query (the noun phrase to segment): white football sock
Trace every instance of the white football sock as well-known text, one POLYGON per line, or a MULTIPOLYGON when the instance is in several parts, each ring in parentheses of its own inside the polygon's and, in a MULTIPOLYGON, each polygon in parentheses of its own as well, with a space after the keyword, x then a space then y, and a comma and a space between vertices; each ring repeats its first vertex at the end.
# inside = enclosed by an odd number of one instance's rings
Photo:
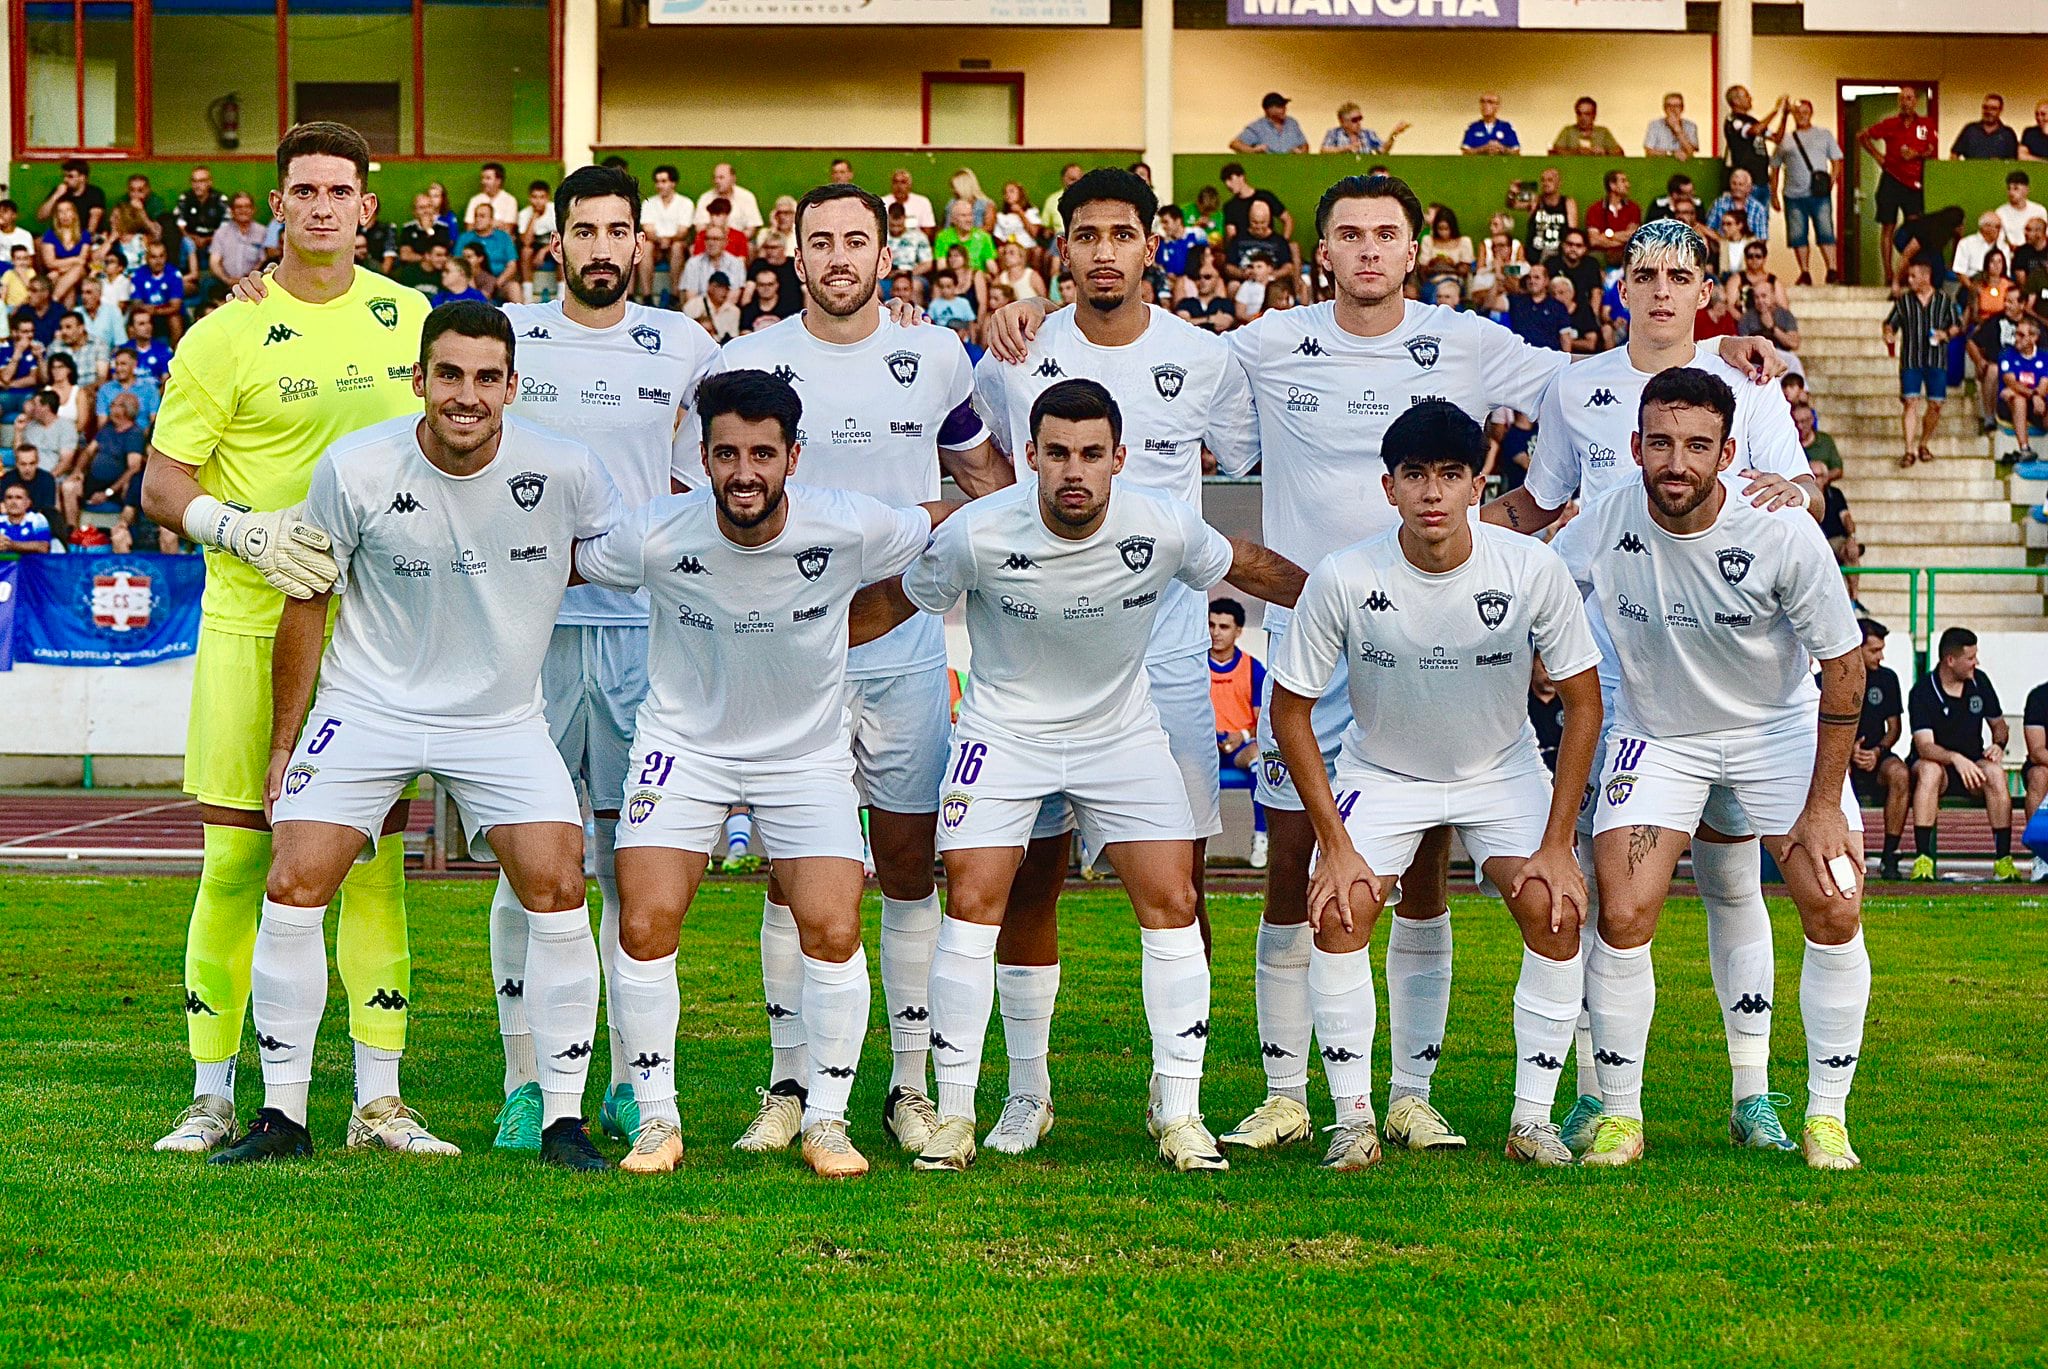
POLYGON ((195 1077, 194 1098, 218 1097, 234 1103, 237 1057, 231 1056, 224 1060, 216 1062, 195 1062, 195 1077))
POLYGON ((771 1083, 787 1081, 807 1087, 811 1066, 801 1008, 804 982, 802 945, 791 908, 764 898, 761 938, 762 976, 772 1055, 771 1083))
POLYGON ((504 1091, 507 1096, 523 1085, 538 1080, 536 1058, 525 1007, 525 969, 528 934, 525 911, 501 872, 494 890, 489 919, 489 947, 496 1004, 505 1060, 504 1091))
POLYGON ((1305 1104, 1312 1033, 1309 975, 1312 936, 1307 923, 1276 924, 1261 920, 1257 934, 1255 959, 1255 1006, 1268 1094, 1288 1097, 1305 1104))
POLYGON ((326 951, 322 928, 325 908, 302 908, 276 903, 265 897, 252 959, 250 1009, 262 1063, 266 1106, 280 1110, 298 1124, 305 1125, 315 1040, 328 994, 326 951))
POLYGON ((594 835, 593 846, 595 877, 601 893, 601 913, 597 936, 602 981, 604 985, 610 1069, 609 1087, 633 1083, 636 1072, 626 1062, 634 1053, 624 1047, 611 990, 613 972, 621 958, 619 932, 621 909, 616 872, 616 854, 615 847, 618 819, 599 817, 593 819, 594 835))
POLYGON ((931 1039, 938 1108, 942 1117, 975 1118, 975 1099, 987 1028, 994 997, 995 949, 1000 927, 975 924, 948 916, 942 919, 931 974, 931 1039))
POLYGON ((1573 1055, 1576 1071, 1576 1090, 1579 1095, 1598 1098, 1600 1094, 1595 1063, 1590 1014, 1583 999, 1583 966, 1597 932, 1599 904, 1598 885, 1591 834, 1580 832, 1575 853, 1587 890, 1588 902, 1580 932, 1578 957, 1581 968, 1582 999, 1573 1034, 1573 1055))
POLYGON ((680 1118, 675 1098, 675 1053, 680 1004, 674 952, 644 962, 620 953, 608 984, 608 1011, 614 1014, 615 1044, 620 1059, 628 1063, 630 1081, 643 1120, 666 1120, 679 1126, 680 1118))
POLYGON ((930 972, 942 915, 937 889, 920 899, 903 901, 883 895, 880 929, 880 976, 885 998, 892 1054, 891 1089, 899 1087, 926 1092, 930 1038, 929 1005, 930 972))
POLYGON ((1806 1030, 1809 1062, 1808 1113, 1845 1118, 1847 1102, 1861 1050, 1871 984, 1871 966, 1861 928, 1848 942, 1827 946, 1807 939, 1802 969, 1800 1007, 1806 1030))
POLYGON ((1579 955, 1563 962, 1549 959, 1524 946, 1520 975, 1514 992, 1512 1018, 1517 1058, 1511 1123, 1551 1120, 1564 1055, 1571 1044, 1573 1029, 1583 1001, 1583 966, 1579 955))
POLYGON ((729 814, 726 825, 726 837, 728 854, 737 847, 751 852, 751 841, 753 829, 750 813, 735 813, 729 814))
POLYGON ((1050 1101, 1051 1093, 1048 1063, 1050 1027, 1060 982, 1060 964, 1046 965, 998 965, 996 981, 1009 1067, 1008 1095, 1036 1097, 1050 1101))
POLYGON ((1308 982, 1316 1039, 1320 1042, 1325 1071, 1340 1121, 1357 1110, 1371 1108, 1373 1044, 1377 1020, 1377 1007, 1369 946, 1344 953, 1312 948, 1308 972, 1308 982))
POLYGON ((1428 1099, 1447 1024, 1452 973, 1452 931, 1448 911, 1424 921, 1393 916, 1386 953, 1391 1061, 1390 1100, 1413 1094, 1428 1099))
POLYGON ((544 1127, 564 1118, 580 1118, 596 1024, 600 972, 596 945, 586 907, 564 911, 543 913, 526 910, 529 937, 526 970, 528 1016, 540 1069, 544 1127))
POLYGON ((802 1126, 807 1130, 821 1121, 843 1121, 870 1017, 871 986, 864 946, 857 944, 850 959, 835 963, 804 955, 803 1013, 809 1029, 812 1066, 802 1126))
POLYGON ((352 1041, 354 1064, 355 1101, 358 1108, 380 1098, 399 1097, 399 1068, 404 1052, 376 1048, 359 1041, 352 1041))
POLYGON ((1142 995, 1152 1043, 1153 1072, 1159 1079, 1158 1118, 1164 1122, 1198 1114, 1200 1086, 1210 1015, 1211 973, 1198 924, 1185 927, 1141 930, 1141 977, 1142 995))
POLYGON ((1695 883, 1705 906, 1707 947, 1714 986, 1721 1006, 1732 1076, 1733 1101, 1767 1091, 1775 973, 1772 927, 1761 888, 1761 843, 1754 840, 1731 844, 1696 841, 1691 845, 1695 883))
POLYGON ((1640 1119, 1643 1063, 1657 995, 1650 943, 1620 951, 1596 937, 1585 962, 1585 996, 1592 1017, 1597 1071, 1605 1113, 1640 1119))

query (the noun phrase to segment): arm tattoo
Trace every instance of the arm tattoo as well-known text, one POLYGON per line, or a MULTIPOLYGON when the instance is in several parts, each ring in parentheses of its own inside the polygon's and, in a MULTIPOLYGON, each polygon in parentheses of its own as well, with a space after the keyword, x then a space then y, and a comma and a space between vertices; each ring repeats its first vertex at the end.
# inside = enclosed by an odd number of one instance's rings
POLYGON ((1818 715, 1820 723, 1825 726, 1854 726, 1860 723, 1860 714, 1843 714, 1822 712, 1818 715))
POLYGON ((1628 864, 1630 875, 1634 873, 1638 866, 1649 858, 1659 843, 1662 829, 1652 825, 1636 825, 1629 828, 1628 864))

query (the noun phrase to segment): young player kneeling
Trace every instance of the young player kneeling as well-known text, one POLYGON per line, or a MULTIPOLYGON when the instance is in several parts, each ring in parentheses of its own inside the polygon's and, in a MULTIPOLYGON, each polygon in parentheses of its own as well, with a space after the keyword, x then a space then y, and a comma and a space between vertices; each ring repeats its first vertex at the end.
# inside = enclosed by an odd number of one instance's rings
POLYGON ((1337 1112, 1325 1166, 1355 1170, 1380 1163, 1381 1149, 1371 1098, 1371 1061, 1377 1014, 1368 944, 1384 899, 1433 827, 1454 827, 1483 874, 1505 894, 1526 946, 1512 1010, 1518 1064, 1506 1155, 1546 1167, 1573 1163, 1550 1113, 1582 996, 1578 935, 1587 897, 1573 847, 1575 817, 1601 727, 1598 652, 1570 574, 1547 545, 1470 518, 1483 490, 1484 436, 1478 424, 1448 401, 1422 401, 1393 421, 1383 438, 1384 488, 1401 526, 1331 554, 1314 570, 1272 664, 1272 727, 1318 838, 1319 858, 1310 886, 1312 1015, 1337 1112), (1334 789, 1323 766, 1310 712, 1342 661, 1348 661, 1352 722, 1343 737, 1334 789), (1566 705, 1554 783, 1540 754, 1526 704, 1536 652, 1540 652, 1566 705))

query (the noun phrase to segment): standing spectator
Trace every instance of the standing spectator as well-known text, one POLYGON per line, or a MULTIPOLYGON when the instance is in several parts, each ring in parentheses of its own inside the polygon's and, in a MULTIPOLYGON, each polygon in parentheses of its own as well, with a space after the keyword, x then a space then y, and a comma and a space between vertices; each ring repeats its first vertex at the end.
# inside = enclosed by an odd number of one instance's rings
POLYGON ((1273 192, 1252 187, 1241 164, 1232 161, 1222 166, 1220 176, 1231 196, 1221 207, 1225 243, 1247 230, 1255 204, 1265 204, 1273 221, 1279 223, 1281 236, 1291 239, 1294 229, 1294 220, 1283 202, 1273 192))
POLYGON ((1978 234, 1963 239, 1956 245, 1952 260, 1952 268, 1958 276, 1969 279, 1981 273, 1989 253, 1998 250, 2001 243, 2002 225, 1998 214, 1992 210, 1985 210, 1977 219, 1978 234))
POLYGON ((836 157, 830 162, 828 170, 828 182, 834 184, 851 184, 855 178, 854 170, 849 160, 843 157, 836 157))
MULTIPOLYGON (((891 173, 891 194, 885 202, 901 208, 910 227, 930 234, 937 230, 938 222, 929 198, 912 190, 912 175, 908 169, 898 168, 891 173)), ((1075 179, 1080 171, 1075 167, 1075 179)))
POLYGON ((145 313, 162 324, 162 330, 174 344, 182 334, 184 301, 186 293, 185 279, 169 264, 165 244, 153 241, 146 250, 144 267, 132 276, 130 313, 145 313))
POLYGON ((1793 126, 1783 134, 1770 162, 1771 203, 1786 215, 1787 242, 1792 248, 1800 268, 1797 284, 1811 284, 1808 239, 1819 245, 1824 261, 1826 282, 1832 284, 1840 278, 1833 213, 1833 193, 1845 154, 1829 129, 1813 127, 1813 102, 1803 99, 1792 106, 1793 126))
POLYGON ((2016 132, 2003 122, 2004 101, 2002 95, 1991 93, 1983 97, 1979 121, 1963 127, 1952 142, 1950 151, 1952 158, 1959 160, 2016 160, 2019 155, 2019 141, 2016 132))
POLYGON ((907 272, 920 279, 930 276, 934 268, 934 256, 930 238, 910 223, 901 204, 890 203, 888 209, 888 246, 890 251, 892 272, 907 272))
POLYGON ((1562 739, 1565 709, 1562 701, 1539 653, 1531 658, 1531 679, 1528 700, 1528 714, 1536 735, 1539 751, 1547 768, 1554 773, 1558 752, 1562 739))
POLYGON ((944 219, 951 224, 955 205, 965 203, 970 207, 973 226, 993 233, 997 207, 980 185, 977 175, 971 168, 961 167, 955 171, 949 180, 950 197, 944 211, 944 219))
MULTIPOLYGON (((700 291, 687 292, 681 311, 685 316, 697 320, 718 343, 728 342, 741 331, 741 314, 730 278, 723 270, 709 272, 700 291)), ((692 265, 707 259, 703 257, 695 257, 692 265)))
POLYGON ((1856 138, 1861 149, 1881 161, 1882 169, 1875 197, 1875 220, 1884 230, 1879 240, 1884 282, 1888 287, 1894 282, 1892 228, 1902 220, 1918 217, 1924 212, 1924 165, 1927 157, 1939 155, 1935 121, 1918 112, 1919 88, 1908 83, 1899 89, 1897 113, 1864 129, 1856 138))
POLYGON ((14 247, 27 248, 33 257, 35 242, 34 236, 27 230, 19 226, 19 206, 10 198, 0 197, 0 260, 11 260, 14 247))
POLYGON ((536 179, 529 183, 526 203, 518 213, 515 237, 520 249, 519 275, 526 302, 542 302, 542 292, 536 277, 545 274, 557 274, 557 269, 548 256, 549 245, 557 229, 557 216, 551 198, 551 186, 546 180, 536 179))
POLYGON ((1745 86, 1733 85, 1724 93, 1729 111, 1723 121, 1724 167, 1723 178, 1724 188, 1732 185, 1734 170, 1748 170, 1753 185, 1763 185, 1767 177, 1772 142, 1782 135, 1790 97, 1782 96, 1759 118, 1754 114, 1752 94, 1745 86), (1780 122, 1775 133, 1768 127, 1774 118, 1780 122))
POLYGON ((934 242, 935 253, 942 258, 955 245, 966 251, 970 267, 977 272, 985 270, 995 257, 995 243, 992 235, 975 222, 972 202, 955 199, 949 206, 947 227, 940 231, 934 242))
POLYGON ((8 341, 0 347, 0 431, 11 435, 14 423, 22 414, 32 396, 41 389, 44 381, 44 346, 35 338, 33 320, 22 314, 10 318, 8 341))
MULTIPOLYGON (((472 231, 477 225, 477 210, 483 206, 489 206, 493 212, 493 223, 500 225, 510 225, 516 221, 517 204, 506 186, 506 172, 503 164, 494 161, 483 163, 479 170, 479 190, 467 201, 461 223, 472 231)), ((460 250, 458 233, 458 244, 456 250, 460 250)))
POLYGON ((644 246, 638 266, 638 294, 643 302, 651 303, 653 299, 653 278, 658 264, 665 261, 669 267, 670 291, 680 296, 684 262, 689 255, 693 234, 694 204, 677 193, 679 174, 674 166, 665 164, 654 168, 653 177, 656 193, 642 201, 640 225, 644 246))
POLYGON ((107 379, 110 367, 110 355, 105 345, 94 339, 87 330, 84 315, 76 310, 66 313, 60 321, 58 336, 46 351, 49 360, 54 361, 60 357, 68 358, 76 376, 87 386, 97 386, 107 379))
POLYGON ((1683 117, 1685 105, 1683 95, 1674 91, 1663 96, 1663 118, 1651 122, 1646 129, 1644 147, 1646 156, 1669 156, 1681 159, 1689 159, 1696 156, 1701 146, 1697 126, 1694 122, 1683 117))
POLYGON ((160 405, 160 387, 154 379, 140 372, 135 348, 124 344, 112 356, 110 377, 97 390, 95 400, 96 418, 104 423, 110 415, 112 402, 125 395, 135 398, 138 408, 138 422, 145 430, 153 427, 160 405))
POLYGON ((255 201, 249 193, 238 191, 228 199, 228 218, 215 233, 209 255, 209 272, 220 289, 209 288, 209 294, 222 294, 244 276, 261 268, 265 259, 266 230, 255 222, 255 201))
POLYGON ((2001 364, 2007 350, 2017 344, 2019 321, 2028 318, 2027 297, 2021 289, 2015 288, 2006 292, 2001 313, 1978 323, 1969 335, 1966 347, 1968 364, 1976 378, 1980 408, 1980 431, 1986 435, 1997 430, 2002 398, 2001 364))
POLYGON ((1045 235, 1049 241, 1064 235, 1065 223, 1059 208, 1060 199, 1066 187, 1070 186, 1081 178, 1083 171, 1079 164, 1070 162, 1062 168, 1060 186, 1050 193, 1041 206, 1040 219, 1045 235))
POLYGON ((1468 125, 1461 139, 1461 153, 1465 155, 1512 155, 1521 153, 1519 138, 1511 124, 1497 117, 1502 99, 1496 91, 1486 91, 1479 96, 1480 117, 1468 125))
POLYGON ((1530 345, 1562 351, 1568 350, 1568 340, 1565 335, 1570 326, 1570 311, 1551 294, 1549 273, 1541 263, 1531 263, 1523 278, 1521 292, 1511 296, 1509 303, 1509 328, 1530 345))
POLYGON ((491 204, 476 204, 471 211, 471 227, 457 238, 456 249, 458 255, 473 246, 481 249, 487 268, 494 277, 503 277, 518 261, 518 244, 502 225, 512 219, 500 220, 491 204))
POLYGON ((191 170, 188 189, 179 196, 174 209, 175 224, 185 243, 182 273, 186 278, 188 290, 196 288, 200 270, 209 257, 212 239, 226 218, 226 203, 216 190, 208 167, 198 166, 191 170))
POLYGON ((1590 307, 1597 300, 1604 281, 1604 273, 1601 263, 1589 252, 1589 235, 1581 228, 1568 228, 1561 237, 1559 253, 1545 259, 1544 265, 1554 280, 1562 275, 1572 281, 1576 300, 1590 307))
POLYGON ((2004 769, 2004 751, 2010 733, 1994 685, 1978 667, 1978 639, 1968 628, 1950 627, 1940 635, 1937 667, 1914 684, 1909 696, 1908 711, 1913 743, 1913 817, 1917 850, 1910 877, 1916 881, 1937 879, 1936 819, 1942 795, 1982 801, 1990 820, 1994 847, 1993 879, 2016 880, 2018 876, 2010 855, 2011 801, 2004 769))
POLYGON ((2037 421, 2048 426, 2048 355, 2040 351, 2041 325, 2032 317, 2022 317, 2015 326, 2015 342, 2001 353, 1998 369, 2003 412, 2011 419, 2018 442, 2016 460, 2031 460, 2035 457, 2030 442, 2031 426, 2037 421))
POLYGON ((52 552, 55 535, 48 518, 33 509, 30 489, 21 483, 10 481, 0 493, 0 550, 10 554, 38 554, 52 552))
POLYGON ((1547 166, 1539 174, 1538 192, 1530 211, 1526 240, 1530 262, 1540 262, 1559 252, 1565 230, 1578 224, 1578 209, 1574 198, 1563 195, 1559 168, 1547 166))
POLYGON ((1732 211, 1742 215, 1748 236, 1762 242, 1769 240, 1769 202, 1762 196, 1754 193, 1757 183, 1746 168, 1737 168, 1730 172, 1728 190, 1714 201, 1705 217, 1719 225, 1724 215, 1732 211))
POLYGON ((2048 881, 2048 858, 2044 858, 2044 840, 2034 820, 2048 794, 2048 684, 2041 684, 2028 693, 2023 712, 2023 737, 2024 745, 2023 780, 2026 824, 2022 838, 2035 853, 2029 877, 2033 883, 2048 881))
POLYGON ((1262 101, 1263 115, 1249 124, 1229 143, 1230 151, 1241 155, 1259 152, 1282 153, 1306 153, 1310 151, 1308 140, 1298 121, 1287 113, 1289 100, 1278 92, 1267 92, 1262 101))
POLYGON ((422 193, 413 197, 414 219, 400 228, 397 236, 398 264, 397 278, 400 283, 417 287, 430 281, 426 260, 430 249, 437 245, 449 253, 453 253, 453 239, 435 215, 432 196, 422 193))
POLYGON ((84 229, 75 203, 63 200, 56 207, 51 228, 44 233, 39 242, 40 264, 43 274, 49 278, 51 294, 58 303, 67 308, 76 301, 77 291, 91 263, 91 237, 84 229))
POLYGON ((1962 332, 1962 320, 1951 298, 1933 289, 1931 263, 1917 259, 1906 267, 1906 291, 1896 300, 1882 327, 1888 351, 1897 357, 1900 366, 1904 451, 1898 465, 1903 469, 1934 459, 1929 445, 1947 390, 1947 342, 1962 332))
POLYGON ((1337 123, 1327 131, 1321 145, 1322 152, 1346 152, 1359 155, 1379 155, 1390 154, 1398 137, 1412 126, 1408 121, 1397 122, 1383 139, 1376 131, 1364 127, 1362 110, 1358 104, 1348 101, 1338 107, 1336 113, 1337 123))
POLYGON ((2020 134, 2020 160, 2048 160, 2048 99, 2037 101, 2034 111, 2034 123, 2020 134))
POLYGON ((728 202, 727 217, 729 228, 746 237, 763 227, 764 223, 755 192, 737 183, 734 167, 728 162, 719 162, 712 169, 712 186, 696 198, 694 221, 699 230, 705 228, 716 211, 713 204, 722 199, 728 202))
POLYGON ((1620 157, 1625 153, 1610 131, 1597 123, 1597 103, 1591 96, 1582 96, 1574 103, 1574 121, 1560 130, 1550 149, 1550 155, 1574 155, 1620 157))
MULTIPOLYGON (((1265 669, 1262 663, 1238 646, 1247 618, 1242 603, 1228 596, 1211 600, 1208 613, 1210 690, 1220 769, 1244 774, 1246 789, 1258 757, 1256 738, 1259 702, 1264 692, 1265 669)), ((1263 869, 1267 863, 1268 850, 1263 807, 1253 801, 1254 830, 1249 861, 1253 869, 1263 869)))
POLYGON ((1697 199, 1693 179, 1685 173, 1674 173, 1667 181, 1665 193, 1655 198, 1644 216, 1645 223, 1675 216, 1675 204, 1682 198, 1691 202, 1697 199))
POLYGON ((2008 252, 2016 251, 2025 241, 2025 225, 2034 219, 2048 220, 2048 208, 2030 199, 2030 178, 2026 170, 2014 169, 2006 178, 2007 200, 1994 211, 2001 224, 2002 241, 2008 252))
POLYGON ((1603 198, 1586 211, 1585 226, 1589 245, 1610 269, 1622 265, 1626 244, 1642 222, 1642 209, 1629 198, 1631 188, 1628 173, 1615 168, 1605 175, 1603 198))
POLYGON ((77 208, 84 231, 89 236, 96 236, 105 229, 108 205, 104 191, 90 181, 90 164, 83 159, 73 158, 61 163, 60 180, 38 207, 37 218, 43 222, 52 222, 58 203, 73 203, 77 208))
POLYGON ((1908 811, 1911 785, 1910 770, 1895 750, 1903 734, 1904 698, 1897 674, 1883 665, 1887 627, 1867 617, 1859 618, 1866 676, 1865 691, 1849 773, 1852 786, 1861 804, 1884 809, 1884 843, 1879 877, 1894 881, 1902 878, 1898 855, 1908 811))
POLYGON ((145 308, 138 308, 131 311, 128 317, 128 346, 135 354, 139 371, 150 378, 161 388, 168 378, 172 349, 163 338, 156 335, 155 315, 145 308))

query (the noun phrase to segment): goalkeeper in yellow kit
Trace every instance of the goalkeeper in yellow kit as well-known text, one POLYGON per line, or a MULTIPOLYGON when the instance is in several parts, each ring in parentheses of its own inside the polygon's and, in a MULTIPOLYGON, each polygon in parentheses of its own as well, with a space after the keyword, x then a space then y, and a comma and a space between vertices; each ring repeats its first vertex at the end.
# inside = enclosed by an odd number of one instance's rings
MULTIPOLYGON (((377 201, 366 189, 370 150, 358 131, 334 122, 294 126, 279 144, 272 213, 284 222, 282 258, 261 303, 231 302, 187 330, 174 357, 144 476, 143 509, 161 526, 180 529, 207 549, 208 570, 186 748, 185 789, 200 801, 205 862, 186 941, 185 1008, 196 1077, 193 1102, 157 1150, 199 1152, 222 1146, 235 1135, 234 1072, 251 989, 251 960, 272 850, 263 810, 270 746, 272 644, 285 594, 302 599, 329 589, 337 572, 324 534, 298 518, 315 462, 334 441, 357 429, 417 408, 410 380, 428 304, 420 294, 352 264, 356 230, 374 220, 377 201)), ((336 956, 349 1001, 358 1086, 348 1142, 416 1151, 453 1151, 413 1119, 397 1098, 411 984, 403 899, 403 799, 388 817, 373 856, 356 866, 341 892, 336 956)))

